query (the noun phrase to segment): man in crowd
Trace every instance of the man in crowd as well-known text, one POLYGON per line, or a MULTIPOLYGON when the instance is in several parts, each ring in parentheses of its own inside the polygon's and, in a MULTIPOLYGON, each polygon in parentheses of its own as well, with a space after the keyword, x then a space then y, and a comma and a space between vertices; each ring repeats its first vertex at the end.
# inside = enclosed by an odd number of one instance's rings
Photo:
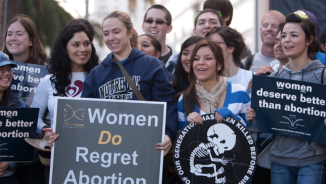
POLYGON ((146 12, 144 16, 144 18, 142 26, 143 31, 147 34, 149 34, 156 38, 160 43, 162 48, 161 53, 161 59, 165 65, 168 71, 169 72, 173 74, 176 63, 176 59, 173 61, 175 57, 173 57, 177 54, 175 52, 171 47, 166 44, 166 35, 172 31, 172 18, 171 14, 168 9, 161 5, 152 5, 146 12))
POLYGON ((251 57, 250 56, 243 60, 242 61, 246 69, 250 69, 250 70, 255 72, 259 67, 263 66, 270 65, 271 62, 275 60, 274 49, 275 39, 276 33, 279 27, 279 24, 285 21, 285 16, 280 12, 275 10, 271 10, 264 15, 261 22, 260 32, 260 36, 262 41, 262 47, 261 52, 256 53, 256 54, 251 57))

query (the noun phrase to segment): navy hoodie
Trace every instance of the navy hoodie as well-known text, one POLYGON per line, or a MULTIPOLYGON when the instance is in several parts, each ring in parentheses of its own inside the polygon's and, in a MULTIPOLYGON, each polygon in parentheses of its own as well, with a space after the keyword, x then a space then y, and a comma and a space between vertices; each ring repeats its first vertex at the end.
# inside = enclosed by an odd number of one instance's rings
MULTIPOLYGON (((173 101, 174 91, 171 84, 168 79, 165 67, 161 61, 154 57, 146 55, 146 54, 134 48, 133 48, 129 56, 123 64, 124 67, 133 80, 146 101, 156 101, 167 102, 166 125, 165 134, 169 136, 172 141, 177 133, 177 107, 173 101)), ((129 86, 118 66, 112 59, 114 53, 110 53, 102 62, 102 63, 93 69, 87 76, 84 82, 82 97, 93 98, 111 99, 130 100, 138 100, 129 86)))

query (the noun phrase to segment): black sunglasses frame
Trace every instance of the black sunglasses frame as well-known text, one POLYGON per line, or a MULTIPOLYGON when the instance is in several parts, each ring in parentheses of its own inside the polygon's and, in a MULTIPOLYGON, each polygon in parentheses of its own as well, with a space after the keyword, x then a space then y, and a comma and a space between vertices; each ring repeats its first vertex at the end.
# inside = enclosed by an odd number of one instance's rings
POLYGON ((153 24, 151 23, 155 22, 155 24, 159 25, 163 25, 164 23, 168 25, 170 25, 168 23, 162 20, 157 20, 149 19, 145 19, 145 21, 144 22, 149 24, 153 24))

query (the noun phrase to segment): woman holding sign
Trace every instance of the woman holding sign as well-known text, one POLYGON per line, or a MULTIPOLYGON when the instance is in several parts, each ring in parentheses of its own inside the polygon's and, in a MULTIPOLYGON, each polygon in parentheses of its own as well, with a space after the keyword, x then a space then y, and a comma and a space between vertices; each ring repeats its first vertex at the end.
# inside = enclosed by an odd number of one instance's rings
POLYGON ((102 22, 102 30, 105 44, 112 52, 104 60, 100 65, 90 72, 85 81, 82 97, 109 99, 132 100, 138 100, 142 99, 150 101, 160 101, 167 102, 167 110, 165 136, 165 142, 156 144, 157 148, 155 149, 164 150, 165 155, 173 144, 171 142, 176 134, 177 124, 176 108, 173 102, 174 91, 167 77, 167 72, 162 61, 156 58, 149 56, 135 48, 138 46, 138 37, 133 27, 133 24, 128 14, 121 11, 114 11, 107 15, 102 22), (127 73, 123 74, 120 68, 125 68, 127 73), (129 76, 131 83, 127 82, 125 76, 129 76), (131 89, 129 86, 135 84, 135 88, 131 89), (108 88, 117 90, 102 90, 108 88))
MULTIPOLYGON (((16 97, 12 95, 10 87, 11 82, 13 78, 13 73, 12 68, 16 67, 17 66, 13 62, 9 61, 9 57, 5 54, 1 52, 0 53, 0 107, 23 107, 27 108, 27 104, 16 97)), ((14 173, 18 165, 14 162, 0 162, 0 184, 18 184, 15 177, 14 173)))
POLYGON ((190 78, 190 85, 179 98, 178 107, 178 118, 179 122, 178 129, 181 130, 188 122, 195 123, 202 123, 203 120, 201 116, 202 115, 210 113, 215 113, 215 118, 219 121, 229 116, 236 118, 244 124, 248 125, 244 118, 246 109, 249 106, 250 98, 245 89, 242 85, 227 82, 226 78, 221 76, 224 69, 224 62, 222 48, 214 41, 201 40, 195 47, 191 57, 190 78))
POLYGON ((93 33, 83 19, 70 21, 62 30, 59 34, 55 42, 51 52, 51 59, 49 65, 49 71, 51 74, 44 77, 39 84, 33 100, 32 107, 40 108, 37 129, 38 133, 44 136, 44 139, 48 140, 49 144, 52 146, 53 142, 60 136, 54 133, 51 128, 44 123, 42 119, 46 110, 48 108, 51 116, 51 127, 52 125, 54 110, 54 101, 55 96, 80 97, 83 89, 83 83, 87 75, 98 63, 98 57, 92 43, 93 39, 93 33))
MULTIPOLYGON (((324 161, 326 158, 326 146, 318 143, 297 138, 278 135, 276 135, 271 147, 271 158, 272 162, 271 169, 272 184, 286 183, 288 184, 305 183, 324 184, 325 168, 324 161)), ((282 31, 282 36, 281 45, 285 55, 289 58, 289 62, 280 71, 272 73, 270 76, 280 78, 323 84, 326 80, 326 76, 324 73, 324 67, 319 60, 312 61, 308 56, 313 55, 319 50, 319 45, 315 35, 315 29, 314 25, 310 20, 301 18, 295 14, 290 14, 286 17, 286 21, 282 31)), ((255 113, 252 108, 248 108, 246 115, 247 121, 251 120, 255 117, 255 113)))

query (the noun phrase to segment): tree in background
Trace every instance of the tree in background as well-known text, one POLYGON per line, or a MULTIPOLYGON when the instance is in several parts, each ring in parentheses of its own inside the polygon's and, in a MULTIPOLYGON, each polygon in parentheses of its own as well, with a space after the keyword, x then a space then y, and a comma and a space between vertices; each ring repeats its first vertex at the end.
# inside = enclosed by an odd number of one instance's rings
MULTIPOLYGON (((131 13, 135 13, 135 11, 137 7, 137 0, 128 0, 129 2, 129 10, 131 13)), ((150 3, 152 6, 154 4, 154 0, 144 0, 145 3, 150 3)))

